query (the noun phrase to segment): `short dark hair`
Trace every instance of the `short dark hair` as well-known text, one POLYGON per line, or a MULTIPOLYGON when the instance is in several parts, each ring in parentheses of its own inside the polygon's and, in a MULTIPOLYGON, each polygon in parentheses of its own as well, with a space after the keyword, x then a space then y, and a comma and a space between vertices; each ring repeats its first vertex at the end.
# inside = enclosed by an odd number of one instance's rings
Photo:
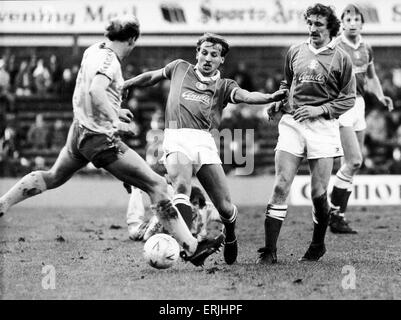
POLYGON ((111 20, 106 28, 105 35, 109 40, 114 41, 126 41, 133 37, 136 42, 140 34, 140 25, 138 19, 134 16, 124 16, 122 17, 118 17, 111 20))
POLYGON ((198 198, 199 204, 199 206, 202 210, 206 205, 206 199, 201 189, 195 186, 192 186, 190 197, 190 202, 192 203, 195 198, 198 198))
POLYGON ((342 21, 345 15, 345 14, 349 13, 357 15, 359 14, 361 16, 361 20, 363 24, 364 22, 364 16, 361 10, 358 5, 354 4, 348 4, 344 9, 341 15, 341 19, 342 21))
POLYGON ((327 27, 329 31, 330 29, 330 37, 336 37, 340 29, 341 22, 340 21, 337 17, 335 13, 335 10, 330 6, 328 6, 318 3, 313 6, 308 7, 304 15, 305 20, 312 15, 319 15, 323 16, 327 18, 327 27))
POLYGON ((221 36, 217 34, 206 32, 208 33, 204 33, 199 39, 198 38, 196 50, 197 48, 197 52, 202 44, 202 43, 206 42, 210 42, 214 44, 219 44, 222 46, 221 57, 225 57, 229 51, 229 45, 227 41, 221 36))

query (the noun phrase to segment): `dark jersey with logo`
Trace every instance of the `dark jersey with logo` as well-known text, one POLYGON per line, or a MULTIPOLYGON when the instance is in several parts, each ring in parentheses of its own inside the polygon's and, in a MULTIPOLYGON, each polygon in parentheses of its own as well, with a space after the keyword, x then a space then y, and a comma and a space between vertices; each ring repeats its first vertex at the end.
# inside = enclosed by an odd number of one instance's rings
POLYGON ((222 110, 229 102, 234 103, 233 96, 236 89, 239 88, 237 83, 233 80, 220 78, 207 80, 201 78, 194 68, 195 66, 183 60, 179 59, 172 62, 165 66, 164 71, 166 78, 171 79, 170 90, 166 107, 166 128, 176 129, 179 128, 188 128, 206 130, 216 129, 220 126, 222 110))
POLYGON ((343 113, 353 107, 355 101, 356 91, 355 77, 353 73, 351 59, 347 53, 332 42, 325 47, 317 50, 313 50, 307 41, 298 45, 292 46, 288 51, 285 62, 285 76, 290 91, 287 105, 285 111, 291 113, 298 108, 304 105, 315 106, 324 106, 328 113, 330 118, 337 118, 343 113))

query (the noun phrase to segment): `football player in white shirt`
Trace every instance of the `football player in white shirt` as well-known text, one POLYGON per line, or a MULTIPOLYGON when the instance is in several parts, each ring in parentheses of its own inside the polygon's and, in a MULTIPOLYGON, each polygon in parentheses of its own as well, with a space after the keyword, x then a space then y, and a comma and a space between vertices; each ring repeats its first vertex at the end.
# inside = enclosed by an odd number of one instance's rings
POLYGON ((131 111, 120 108, 124 82, 121 69, 121 61, 131 53, 140 34, 138 19, 133 16, 125 16, 116 18, 109 22, 105 32, 105 41, 92 45, 85 51, 77 78, 73 98, 74 119, 70 128, 66 144, 61 151, 53 167, 47 171, 35 171, 25 176, 4 195, 0 199, 0 216, 6 213, 11 206, 21 201, 50 189, 57 188, 70 179, 75 172, 91 162, 98 168, 103 168, 120 180, 143 190, 148 194, 155 207, 155 211, 164 228, 176 239, 183 249, 185 259, 197 266, 203 265, 205 259, 222 245, 224 238, 223 234, 217 238, 198 242, 192 235, 181 215, 171 201, 167 192, 167 184, 164 178, 155 173, 145 161, 133 150, 123 143, 120 137, 120 132, 131 132, 130 122, 133 117, 131 111))

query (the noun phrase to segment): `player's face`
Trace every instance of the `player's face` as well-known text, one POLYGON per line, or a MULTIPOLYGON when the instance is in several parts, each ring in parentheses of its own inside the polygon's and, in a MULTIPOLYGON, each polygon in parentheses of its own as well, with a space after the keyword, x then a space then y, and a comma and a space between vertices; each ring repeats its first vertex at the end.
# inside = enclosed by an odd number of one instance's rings
POLYGON ((307 18, 307 22, 309 34, 311 40, 311 44, 317 49, 318 49, 324 46, 330 42, 330 31, 327 27, 327 17, 319 15, 311 15, 307 18))
POLYGON ((210 42, 203 42, 200 47, 198 51, 196 56, 197 60, 197 66, 199 71, 205 76, 213 76, 221 64, 224 63, 224 57, 221 56, 222 46, 219 44, 214 44, 210 42))
POLYGON ((344 15, 342 22, 345 36, 350 37, 355 37, 359 35, 360 35, 362 28, 363 23, 362 22, 362 18, 360 14, 350 13, 348 13, 344 15))

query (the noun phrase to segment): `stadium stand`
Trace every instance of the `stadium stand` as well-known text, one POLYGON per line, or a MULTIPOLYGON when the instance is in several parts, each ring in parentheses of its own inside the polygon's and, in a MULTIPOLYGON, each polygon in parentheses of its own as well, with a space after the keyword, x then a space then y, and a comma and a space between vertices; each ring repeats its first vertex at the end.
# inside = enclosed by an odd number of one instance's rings
MULTIPOLYGON (((47 168, 54 162, 60 147, 60 141, 54 147, 49 140, 45 148, 33 148, 27 140, 28 132, 38 114, 42 114, 44 122, 50 129, 57 121, 65 130, 71 122, 72 118, 71 98, 78 68, 77 61, 85 48, 63 50, 59 48, 45 47, 33 48, 0 48, 0 84, 1 90, 0 101, 2 154, 8 144, 5 134, 10 126, 8 119, 14 119, 17 143, 14 143, 20 162, 14 156, 10 159, 2 155, 1 162, 8 161, 19 165, 28 163, 32 166, 38 157, 44 158, 44 164, 47 168), (34 73, 39 74, 38 69, 48 69, 49 76, 46 81, 30 81, 34 73), (18 86, 24 77, 18 75, 23 68, 27 72, 24 89, 18 86)), ((259 91, 270 92, 277 89, 281 78, 281 68, 283 56, 287 48, 283 47, 260 48, 236 47, 230 54, 229 62, 224 66, 223 73, 236 79, 244 85, 259 91)), ((263 118, 261 111, 251 107, 237 106, 237 111, 231 112, 223 122, 222 127, 249 129, 255 128, 255 144, 254 149, 255 173, 274 173, 274 147, 278 136, 277 121, 267 123, 263 118)), ((146 151, 146 136, 153 114, 163 108, 168 92, 169 85, 167 81, 153 88, 131 90, 123 105, 132 110, 138 125, 138 136, 128 139, 127 143, 145 157, 146 151)), ((166 48, 146 47, 138 47, 124 68, 125 77, 128 78, 147 70, 161 67, 170 61, 178 57, 193 61, 193 48, 181 47, 166 48)), ((375 48, 376 65, 377 73, 382 80, 385 93, 394 99, 395 108, 401 107, 400 66, 388 61, 395 61, 395 56, 399 54, 400 48, 381 48, 375 48)), ((371 165, 368 145, 365 152, 368 164, 362 170, 370 173, 397 172, 397 155, 393 156, 393 150, 398 148, 395 131, 400 125, 401 113, 397 110, 391 114, 379 108, 377 102, 372 97, 367 96, 367 112, 374 110, 384 116, 391 130, 387 139, 387 152, 388 164, 385 170, 371 165)), ((0 173, 15 175, 26 171, 18 169, 0 173)), ((300 168, 300 173, 308 173, 306 160, 300 168)), ((235 169, 236 164, 225 166, 227 172, 235 169)), ((247 145, 243 143, 243 154, 247 145)), ((337 160, 335 168, 340 164, 337 160)))

